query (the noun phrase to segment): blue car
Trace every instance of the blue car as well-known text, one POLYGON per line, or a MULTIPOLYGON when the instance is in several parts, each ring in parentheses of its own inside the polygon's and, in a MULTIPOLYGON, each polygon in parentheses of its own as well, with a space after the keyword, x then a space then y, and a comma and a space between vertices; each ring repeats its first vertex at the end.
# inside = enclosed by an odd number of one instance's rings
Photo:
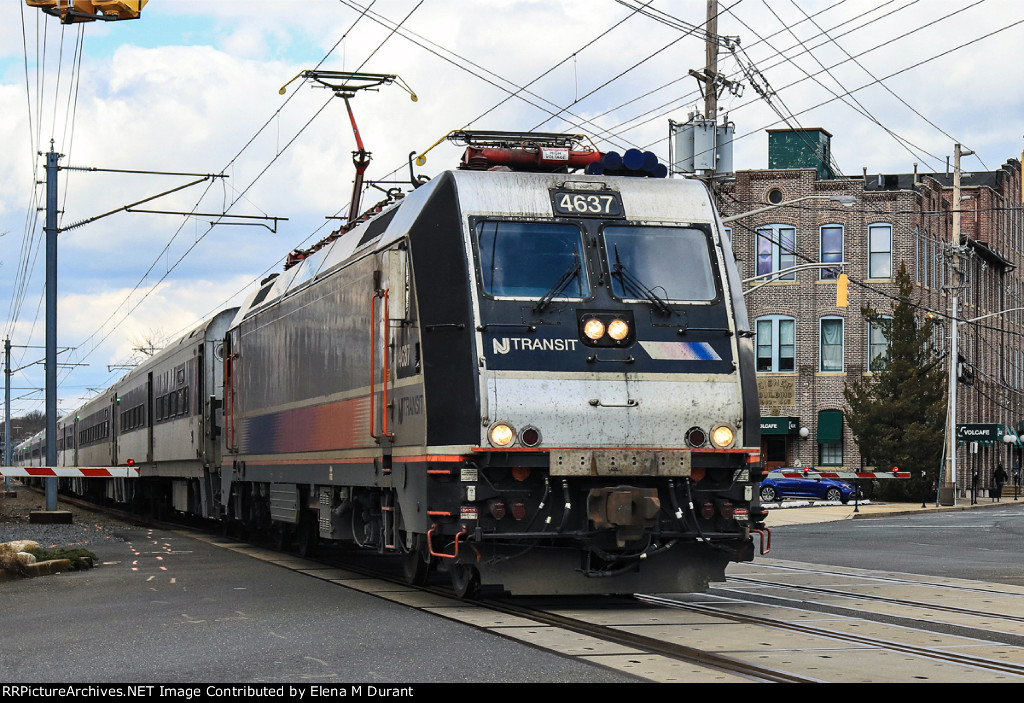
POLYGON ((775 502, 784 498, 808 498, 845 503, 854 497, 856 489, 853 484, 824 477, 810 469, 799 467, 782 467, 771 470, 760 484, 760 497, 763 502, 775 502))

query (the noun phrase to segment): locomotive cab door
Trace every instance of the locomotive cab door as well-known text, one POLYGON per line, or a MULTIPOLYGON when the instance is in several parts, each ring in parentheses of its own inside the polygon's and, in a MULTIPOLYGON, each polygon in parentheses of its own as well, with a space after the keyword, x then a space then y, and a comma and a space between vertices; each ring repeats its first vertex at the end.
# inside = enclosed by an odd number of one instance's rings
POLYGON ((407 275, 407 261, 406 250, 400 246, 382 253, 379 267, 374 273, 374 290, 371 300, 371 430, 371 435, 381 449, 385 468, 390 470, 392 449, 395 443, 395 422, 394 403, 396 356, 396 329, 400 329, 408 314, 407 275))

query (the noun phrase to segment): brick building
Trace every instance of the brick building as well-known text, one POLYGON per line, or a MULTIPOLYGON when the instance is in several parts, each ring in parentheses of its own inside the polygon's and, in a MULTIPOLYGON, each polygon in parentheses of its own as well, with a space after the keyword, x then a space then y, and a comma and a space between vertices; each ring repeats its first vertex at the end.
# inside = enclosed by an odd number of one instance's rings
MULTIPOLYGON (((766 466, 861 467, 865 463, 844 419, 846 382, 871 374, 875 359, 885 351, 885 337, 861 316, 861 307, 867 303, 880 312, 889 311, 896 287, 892 276, 904 263, 915 285, 913 298, 937 320, 934 342, 939 350, 947 350, 952 274, 952 173, 912 173, 839 176, 830 159, 831 135, 823 129, 769 131, 769 169, 741 171, 722 190, 720 205, 724 218, 757 210, 761 212, 728 222, 742 278, 763 277, 745 284, 748 312, 755 337, 762 419, 762 453, 766 466), (837 307, 836 291, 839 261, 850 280, 848 307, 837 307), (837 263, 837 268, 799 270, 780 276, 779 271, 811 262, 837 263)), ((1024 306, 1024 218, 1021 206, 1021 163, 1011 158, 998 171, 962 173, 959 353, 974 376, 973 385, 958 385, 957 423, 971 440, 960 445, 957 461, 960 497, 970 488, 970 475, 977 470, 984 490, 998 461, 1011 472, 1021 454, 1021 442, 1003 442, 1004 435, 1020 435, 1018 424, 1024 421, 1024 310, 1014 310, 971 323, 963 321, 1024 306)))

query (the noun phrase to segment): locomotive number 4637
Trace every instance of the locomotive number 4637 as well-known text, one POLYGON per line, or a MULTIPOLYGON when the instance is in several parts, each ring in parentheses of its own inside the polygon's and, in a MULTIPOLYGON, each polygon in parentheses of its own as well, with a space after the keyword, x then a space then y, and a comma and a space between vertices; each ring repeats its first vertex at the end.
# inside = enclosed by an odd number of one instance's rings
POLYGON ((619 193, 610 191, 586 192, 556 189, 551 191, 554 214, 578 217, 624 217, 624 211, 619 193))

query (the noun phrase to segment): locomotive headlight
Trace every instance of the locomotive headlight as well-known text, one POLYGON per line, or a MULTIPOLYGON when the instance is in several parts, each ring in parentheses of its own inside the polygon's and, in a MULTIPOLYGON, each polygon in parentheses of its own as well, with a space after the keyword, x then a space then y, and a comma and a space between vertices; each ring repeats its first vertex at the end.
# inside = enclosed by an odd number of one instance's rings
POLYGON ((497 447, 505 447, 510 445, 515 438, 516 434, 514 430, 510 425, 502 423, 497 423, 490 428, 488 434, 491 444, 497 447))
POLYGON ((712 430, 711 437, 712 443, 716 446, 722 448, 732 445, 734 438, 734 432, 730 427, 723 425, 719 425, 712 430))
POLYGON ((629 310, 601 310, 589 309, 578 311, 578 329, 580 340, 585 346, 593 348, 627 348, 635 342, 636 334, 633 312, 629 310))
POLYGON ((604 323, 595 318, 590 318, 585 324, 583 329, 586 336, 592 340, 597 341, 603 337, 606 329, 604 323))
POLYGON ((629 334, 629 325, 624 321, 620 319, 615 319, 609 323, 607 330, 608 335, 613 339, 620 341, 626 338, 629 334))

